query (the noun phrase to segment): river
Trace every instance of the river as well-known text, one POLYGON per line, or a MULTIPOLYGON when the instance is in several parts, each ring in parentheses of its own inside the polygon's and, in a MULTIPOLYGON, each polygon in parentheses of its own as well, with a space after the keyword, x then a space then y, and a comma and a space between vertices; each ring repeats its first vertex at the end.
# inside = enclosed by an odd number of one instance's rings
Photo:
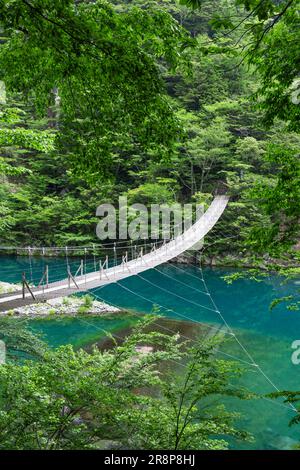
MULTIPOLYGON (((137 275, 127 279, 118 284, 112 284, 100 289, 96 289, 93 293, 101 299, 137 313, 148 313, 153 310, 153 305, 159 306, 161 314, 189 325, 188 331, 192 332, 197 326, 196 322, 208 323, 217 328, 225 321, 233 328, 238 341, 232 337, 224 346, 220 357, 233 357, 246 369, 237 382, 255 393, 266 394, 274 391, 274 386, 281 390, 299 390, 299 377, 300 365, 294 365, 291 360, 292 350, 291 345, 294 340, 300 339, 300 311, 290 311, 280 304, 270 312, 269 305, 273 299, 295 293, 299 288, 296 280, 283 284, 281 279, 275 275, 270 276, 259 282, 247 279, 241 279, 228 286, 224 281, 222 276, 235 271, 230 269, 206 268, 203 271, 208 290, 221 313, 216 312, 210 297, 207 293, 198 267, 170 264, 143 273, 143 279, 137 275), (249 352, 254 362, 260 366, 265 375, 256 367, 249 365, 250 361, 245 349, 249 352)), ((288 423, 295 413, 280 400, 258 399, 248 401, 228 400, 226 401, 228 408, 242 413, 238 424, 254 434, 255 441, 248 443, 231 442, 232 448, 267 449, 285 448, 293 443, 292 439, 298 440, 299 432, 297 426, 289 428, 288 423)), ((111 317, 107 319, 94 317, 84 321, 79 318, 32 320, 31 325, 32 329, 43 333, 48 342, 53 346, 70 343, 77 347, 84 346, 102 340, 107 330, 119 335, 134 323, 135 315, 111 317)), ((28 279, 37 279, 41 277, 45 260, 32 258, 30 266, 28 258, 3 256, 0 259, 0 281, 19 282, 21 271, 26 270, 28 279)), ((64 260, 50 259, 50 280, 65 277, 65 269, 64 260)), ((75 269, 79 260, 72 260, 75 269)), ((89 260, 91 270, 93 260, 89 260)))

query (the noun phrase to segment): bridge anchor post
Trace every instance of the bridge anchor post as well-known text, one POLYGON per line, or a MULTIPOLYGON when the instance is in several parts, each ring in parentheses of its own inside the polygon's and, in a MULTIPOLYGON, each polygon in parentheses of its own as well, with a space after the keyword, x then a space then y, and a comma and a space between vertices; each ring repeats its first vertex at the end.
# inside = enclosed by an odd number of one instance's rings
POLYGON ((33 293, 26 279, 26 275, 24 271, 22 274, 22 298, 25 299, 25 292, 26 288, 30 293, 33 300, 36 300, 36 298, 33 293))
POLYGON ((77 283, 76 282, 75 278, 72 274, 70 270, 70 268, 68 268, 68 286, 70 289, 71 285, 71 279, 78 290, 79 288, 79 287, 77 283))
POLYGON ((46 266, 41 279, 37 287, 40 288, 42 285, 43 293, 45 289, 45 283, 46 285, 46 289, 48 289, 49 285, 49 268, 47 264, 46 266))
POLYGON ((23 271, 22 276, 22 298, 25 299, 25 274, 23 271))

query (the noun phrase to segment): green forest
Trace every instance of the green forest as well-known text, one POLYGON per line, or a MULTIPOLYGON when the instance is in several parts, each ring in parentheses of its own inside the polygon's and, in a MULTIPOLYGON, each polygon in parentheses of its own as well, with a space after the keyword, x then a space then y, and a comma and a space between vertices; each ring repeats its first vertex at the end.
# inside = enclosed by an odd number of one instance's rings
MULTIPOLYGON (((251 19, 243 21, 246 9, 234 2, 204 2, 197 10, 171 2, 134 2, 113 3, 77 2, 82 18, 79 30, 72 12, 72 2, 52 2, 53 10, 44 2, 37 6, 32 17, 25 2, 3 2, 2 15, 6 27, 2 32, 1 67, 3 82, 1 103, 1 245, 52 245, 56 246, 89 244, 97 241, 95 231, 95 208, 104 201, 115 202, 120 194, 127 195, 129 202, 165 203, 191 201, 208 203, 219 182, 226 183, 232 197, 224 219, 209 237, 218 238, 217 252, 226 253, 231 249, 221 238, 236 237, 235 252, 245 257, 267 253, 276 258, 298 255, 290 250, 297 244, 299 233, 299 107, 289 100, 290 87, 297 86, 297 23, 296 6, 265 36, 257 50, 247 46, 252 36, 244 31, 251 19), (100 49, 101 65, 93 55, 98 46, 85 43, 94 8, 106 27, 89 33, 113 51, 112 56, 100 49), (293 42, 291 57, 285 55, 285 47, 278 51, 276 43, 293 42), (263 50, 276 50, 276 66, 272 55, 262 62, 263 50), (120 29, 120 39, 110 32, 110 20, 120 29), (55 16, 60 14, 67 29, 55 25, 55 16), (51 17, 39 21, 41 4, 51 17), (118 42, 124 35, 130 47, 123 50, 118 42), (137 62, 134 56, 135 49, 146 55, 137 62), (29 32, 15 34, 17 26, 29 32), (61 59, 69 56, 70 65, 61 59), (22 34, 29 36, 24 44, 22 34)), ((272 16, 272 2, 264 2, 267 10, 252 13, 254 42, 267 15, 272 16)))
MULTIPOLYGON (((21 247, 81 247, 98 245, 96 208, 102 203, 117 205, 120 196, 126 196, 129 204, 203 204, 207 210, 218 192, 229 196, 229 202, 218 223, 205 237, 201 258, 204 269, 230 268, 219 276, 227 289, 241 282, 257 284, 257 306, 262 304, 268 313, 281 307, 282 323, 299 314, 299 286, 294 291, 281 285, 299 285, 300 260, 300 0, 0 0, 0 262, 3 266, 2 282, 18 283, 5 276, 12 254, 21 247), (282 282, 272 297, 259 298, 260 286, 276 274, 282 282)), ((223 334, 186 343, 180 333, 170 334, 153 326, 164 312, 153 302, 152 315, 142 317, 108 350, 94 345, 78 349, 71 341, 54 348, 30 327, 30 319, 16 319, 13 310, 0 315, 0 338, 7 344, 8 362, 0 367, 0 450, 25 450, 108 449, 134 449, 217 450, 235 448, 234 441, 256 446, 251 430, 237 424, 239 413, 226 407, 228 397, 240 401, 258 400, 263 395, 235 382, 243 373, 238 364, 214 353, 223 345, 223 334), (136 357, 140 345, 151 345, 152 353, 136 357)), ((293 413, 283 423, 296 429, 300 419, 300 392, 288 389, 289 385, 262 393, 267 400, 292 408, 293 413)), ((81 313, 89 312, 93 301, 86 295, 81 313)), ((178 303, 182 316, 190 314, 178 303)), ((198 252, 189 263, 197 264, 198 252)), ((220 312, 212 299, 213 311, 220 312)), ((124 303, 127 316, 131 307, 124 303)), ((132 308, 146 313, 139 305, 132 308)), ((204 294, 211 298, 207 287, 204 294)))

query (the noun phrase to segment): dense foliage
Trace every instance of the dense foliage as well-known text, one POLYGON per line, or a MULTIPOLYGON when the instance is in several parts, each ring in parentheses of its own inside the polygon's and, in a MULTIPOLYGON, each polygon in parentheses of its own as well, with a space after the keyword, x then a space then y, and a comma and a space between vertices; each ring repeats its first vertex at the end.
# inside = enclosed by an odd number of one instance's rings
POLYGON ((223 406, 215 404, 214 396, 226 395, 247 398, 247 394, 229 385, 230 378, 236 371, 235 366, 229 362, 215 359, 212 354, 219 340, 204 342, 189 349, 182 349, 178 336, 169 336, 158 332, 146 333, 145 328, 152 319, 148 319, 138 324, 130 336, 111 350, 102 352, 97 349, 90 353, 80 350, 75 352, 71 346, 64 346, 55 351, 46 352, 42 361, 29 361, 23 365, 11 364, 2 365, 0 369, 0 449, 89 449, 102 448, 108 445, 112 448, 181 449, 225 449, 229 445, 221 436, 234 436, 241 439, 247 438, 247 434, 234 428, 233 423, 236 414, 227 412, 223 406), (182 374, 161 373, 162 364, 171 364, 173 370, 181 368, 183 359, 185 363, 182 374), (154 348, 152 352, 147 353, 139 352, 137 347, 145 344, 154 348))
POLYGON ((47 348, 47 346, 42 339, 28 329, 28 320, 24 319, 12 318, 8 316, 0 318, 0 340, 5 343, 6 353, 6 361, 19 360, 23 358, 42 358, 47 348))
MULTIPOLYGON (((209 236, 205 248, 210 260, 216 255, 236 255, 244 264, 255 263, 254 254, 270 263, 276 258, 288 264, 299 258, 300 179, 299 94, 299 0, 182 0, 179 4, 172 0, 150 1, 0 0, 1 41, 0 46, 0 242, 9 245, 83 245, 95 242, 96 208, 102 202, 116 202, 119 195, 126 195, 130 203, 210 202, 217 186, 226 187, 231 197, 225 215, 209 236)), ((0 449, 88 449, 103 447, 108 438, 113 447, 160 449, 224 449, 228 435, 243 438, 247 436, 233 427, 234 415, 211 403, 211 397, 227 395, 245 398, 246 394, 229 386, 230 375, 236 371, 232 364, 212 358, 216 345, 214 340, 186 350, 178 344, 178 338, 145 332, 143 323, 123 343, 108 351, 74 351, 69 345, 51 352, 18 321, 1 319, 0 338, 7 342, 10 358, 35 356, 25 363, 10 362, 0 367, 0 449), (183 374, 160 374, 161 367, 171 362, 181 368, 186 360, 183 374), (136 348, 142 344, 154 345, 154 352, 141 355, 136 348)), ((299 310, 299 299, 290 297, 274 300, 271 309, 286 301, 290 310, 299 310)), ((282 392, 282 396, 298 403, 299 392, 282 392)), ((298 267, 279 273, 290 277, 299 275, 298 267)), ((241 276, 236 272, 228 281, 241 276)))
MULTIPOLYGON (((285 123, 278 120, 269 130, 263 126, 264 109, 256 109, 252 99, 265 86, 261 71, 247 68, 242 51, 233 44, 240 40, 242 49, 250 38, 240 38, 241 28, 232 28, 232 22, 243 25, 246 12, 234 2, 218 2, 219 22, 215 16, 215 1, 203 2, 201 10, 192 11, 173 2, 160 1, 146 6, 139 1, 109 4, 105 2, 60 2, 1 1, 1 17, 4 30, 0 53, 1 75, 7 91, 2 103, 0 143, 2 150, 1 217, 0 232, 2 244, 80 245, 95 242, 96 206, 103 202, 115 202, 120 194, 126 194, 130 202, 209 201, 212 193, 220 182, 226 182, 233 197, 225 217, 208 239, 208 243, 219 242, 208 249, 211 254, 231 252, 228 240, 236 239, 235 252, 247 256, 255 250, 279 257, 288 252, 298 238, 299 136, 285 128, 285 123), (282 157, 269 146, 270 142, 283 149, 282 157), (230 18, 231 23, 224 24, 224 18, 230 18)), ((253 13, 251 21, 260 23, 271 11, 257 10, 258 17, 253 13)), ((258 55, 252 49, 251 62, 259 61, 258 55)), ((278 28, 275 24, 270 34, 274 35, 278 28)))
POLYGON ((93 173, 98 180, 112 161, 114 150, 126 151, 132 141, 143 147, 158 148, 163 153, 169 152, 177 130, 177 126, 170 109, 170 104, 165 92, 156 58, 162 60, 166 68, 177 65, 179 51, 188 40, 188 36, 172 17, 154 5, 144 9, 133 7, 122 13, 108 2, 99 0, 95 2, 75 2, 70 0, 34 1, 1 1, 0 14, 6 40, 1 48, 1 75, 10 89, 34 96, 35 110, 43 116, 49 105, 56 103, 61 114, 59 121, 59 139, 63 152, 68 154, 77 170, 93 173))

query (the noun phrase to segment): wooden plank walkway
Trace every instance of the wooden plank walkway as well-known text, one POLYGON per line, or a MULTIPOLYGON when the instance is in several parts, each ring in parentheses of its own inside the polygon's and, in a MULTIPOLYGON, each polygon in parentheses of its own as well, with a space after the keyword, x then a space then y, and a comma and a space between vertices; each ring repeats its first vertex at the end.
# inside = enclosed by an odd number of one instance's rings
POLYGON ((63 297, 79 292, 83 292, 115 282, 140 273, 165 263, 196 246, 213 227, 217 222, 226 208, 229 198, 223 195, 221 196, 216 196, 207 210, 191 227, 171 241, 156 249, 133 260, 125 262, 116 266, 89 273, 83 276, 76 276, 74 284, 74 279, 65 279, 49 284, 48 288, 33 288, 32 291, 37 300, 34 300, 29 292, 25 292, 25 298, 22 298, 22 291, 0 295, 0 312, 14 309, 22 306, 45 301, 52 298, 63 297))

